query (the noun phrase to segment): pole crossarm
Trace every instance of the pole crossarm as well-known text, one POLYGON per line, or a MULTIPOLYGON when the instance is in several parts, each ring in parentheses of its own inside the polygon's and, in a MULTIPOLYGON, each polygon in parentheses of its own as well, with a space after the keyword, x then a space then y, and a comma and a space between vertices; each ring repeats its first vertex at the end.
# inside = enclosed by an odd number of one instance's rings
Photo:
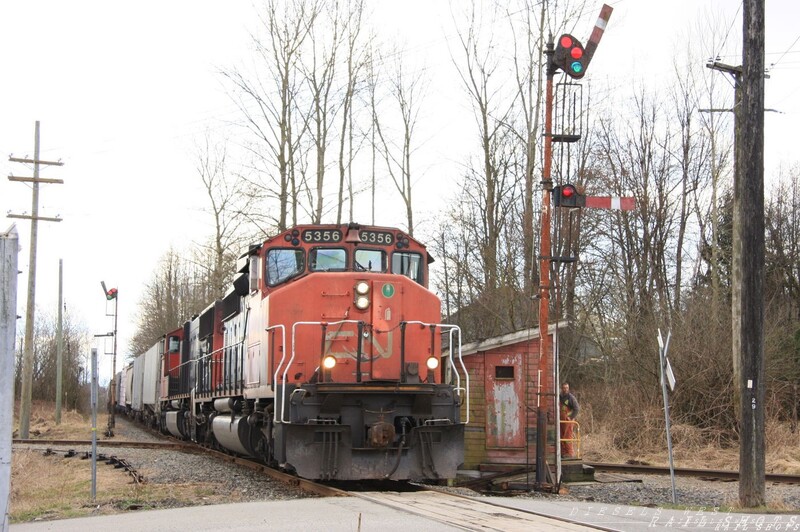
POLYGON ((24 177, 9 175, 8 178, 9 181, 22 182, 38 183, 51 184, 62 184, 64 183, 63 179, 51 178, 28 177, 24 177))
POLYGON ((738 76, 742 74, 742 66, 734 66, 719 62, 714 60, 710 60, 706 65, 708 68, 728 73, 735 76, 738 76))
POLYGON ((60 222, 62 219, 58 217, 45 217, 39 216, 21 215, 8 213, 7 216, 8 218, 23 219, 42 221, 60 222))
POLYGON ((31 164, 38 164, 59 166, 63 166, 64 163, 61 161, 47 161, 35 159, 20 158, 16 158, 12 156, 10 156, 8 161, 13 162, 31 164))

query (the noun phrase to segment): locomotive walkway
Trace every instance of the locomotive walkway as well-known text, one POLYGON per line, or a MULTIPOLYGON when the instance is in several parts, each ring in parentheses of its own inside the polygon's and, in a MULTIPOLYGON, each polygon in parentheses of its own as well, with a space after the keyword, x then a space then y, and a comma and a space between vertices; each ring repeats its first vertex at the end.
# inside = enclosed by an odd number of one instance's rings
MULTIPOLYGON (((274 530, 409 532, 470 530, 493 531, 578 531, 599 530, 633 532, 649 529, 697 531, 724 530, 765 530, 800 531, 800 517, 789 515, 730 514, 711 511, 677 510, 580 502, 520 498, 488 497, 476 498, 452 509, 453 520, 442 514, 428 513, 421 504, 407 504, 401 511, 399 503, 370 496, 341 497, 186 507, 167 510, 154 510, 103 516, 11 525, 12 532, 40 532, 49 531, 72 532, 107 531, 121 532, 156 531, 175 532, 189 530, 196 532, 227 530, 239 532, 274 530), (484 512, 482 517, 474 517, 482 506, 494 507, 489 513, 484 512), (509 526, 509 519, 516 520, 515 526, 509 526)), ((403 495, 393 494, 397 500, 403 495)))

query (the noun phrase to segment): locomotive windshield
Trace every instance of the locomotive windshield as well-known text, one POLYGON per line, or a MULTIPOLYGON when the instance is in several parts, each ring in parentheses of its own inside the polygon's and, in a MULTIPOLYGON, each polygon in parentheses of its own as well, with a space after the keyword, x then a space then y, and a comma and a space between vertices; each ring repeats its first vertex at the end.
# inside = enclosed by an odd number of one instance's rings
POLYGON ((266 266, 267 272, 267 281, 269 285, 273 286, 301 273, 304 269, 304 253, 302 249, 284 249, 270 249, 267 254, 266 266))
POLYGON ((345 250, 341 248, 315 248, 310 253, 310 271, 346 271, 347 259, 345 250))
MULTIPOLYGON (((284 233, 275 247, 269 247, 265 250, 264 261, 261 271, 268 287, 276 287, 308 273, 329 272, 363 272, 383 274, 389 273, 406 277, 423 286, 427 281, 427 264, 432 261, 425 253, 418 251, 419 245, 400 233, 348 225, 347 229, 313 228, 295 229, 284 233)), ((250 264, 251 274, 259 269, 258 264, 250 264)))
POLYGON ((355 253, 355 260, 354 265, 355 271, 386 272, 385 253, 380 250, 358 249, 355 253))

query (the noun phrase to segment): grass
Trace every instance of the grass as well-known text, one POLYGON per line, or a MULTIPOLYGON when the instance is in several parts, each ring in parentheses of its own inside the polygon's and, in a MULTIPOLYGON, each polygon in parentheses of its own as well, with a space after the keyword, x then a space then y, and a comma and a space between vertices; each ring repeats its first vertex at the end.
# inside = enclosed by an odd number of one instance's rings
MULTIPOLYGON (((40 450, 14 448, 12 460, 10 519, 12 523, 109 514, 136 510, 231 502, 231 492, 219 493, 212 483, 160 484, 136 484, 128 473, 103 462, 97 462, 96 499, 91 499, 91 460, 83 459, 79 456, 66 458, 63 452, 46 455, 40 450)), ((62 424, 55 425, 53 404, 36 404, 32 408, 30 431, 31 439, 66 439, 85 440, 91 438, 91 420, 74 411, 62 413, 62 424)), ((107 425, 107 415, 98 415, 98 439, 107 425)))

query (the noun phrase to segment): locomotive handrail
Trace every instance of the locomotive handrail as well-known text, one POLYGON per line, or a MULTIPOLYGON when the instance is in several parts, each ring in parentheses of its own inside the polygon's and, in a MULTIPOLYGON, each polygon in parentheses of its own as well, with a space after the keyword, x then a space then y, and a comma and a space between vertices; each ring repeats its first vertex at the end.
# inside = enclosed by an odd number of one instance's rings
POLYGON ((223 351, 228 348, 233 347, 239 344, 244 344, 246 340, 242 340, 234 343, 229 344, 205 354, 195 359, 191 359, 181 363, 174 367, 173 369, 177 369, 185 365, 192 363, 196 363, 201 360, 210 356, 218 352, 223 351))
MULTIPOLYGON (((246 343, 246 339, 242 339, 242 340, 229 344, 215 350, 211 351, 196 358, 182 362, 170 369, 170 371, 175 370, 180 371, 182 367, 192 364, 196 365, 201 361, 217 353, 222 352, 226 349, 232 348, 238 345, 246 343)), ((196 388, 199 375, 195 372, 195 381, 192 386, 191 390, 187 390, 190 392, 196 388)), ((161 400, 167 399, 172 396, 168 392, 167 396, 158 398, 161 400)))
MULTIPOLYGON (((278 324, 266 328, 265 331, 269 332, 275 329, 280 329, 282 336, 282 350, 283 354, 281 359, 275 371, 273 379, 273 391, 277 386, 278 380, 278 376, 280 368, 284 361, 286 356, 285 343, 285 326, 282 324, 278 324)), ((274 410, 273 415, 273 419, 276 423, 278 421, 277 416, 277 410, 274 410)), ((272 357, 274 361, 274 353, 272 353, 272 357)))
POLYGON ((457 381, 455 391, 464 390, 466 397, 466 419, 465 424, 469 424, 469 375, 464 364, 461 353, 461 331, 459 326, 448 324, 442 324, 428 323, 420 321, 406 321, 405 324, 418 324, 424 327, 439 327, 443 329, 449 329, 449 363, 455 372, 457 381), (460 376, 457 369, 454 364, 453 359, 453 333, 458 330, 458 355, 459 361, 465 374, 466 385, 465 389, 460 386, 460 376))
POLYGON ((461 347, 461 331, 460 327, 455 325, 443 324, 442 328, 449 328, 449 363, 456 375, 456 386, 455 391, 461 395, 459 391, 463 391, 466 398, 466 419, 464 422, 465 425, 469 423, 470 415, 469 400, 470 402, 469 385, 469 374, 463 361, 461 347), (458 356, 459 362, 464 372, 465 378, 465 387, 461 387, 460 375, 453 360, 453 334, 458 331, 458 356))
POLYGON ((296 330, 297 326, 302 325, 323 325, 327 326, 332 325, 338 325, 348 323, 359 323, 359 320, 339 320, 341 321, 329 322, 320 321, 316 322, 306 321, 296 322, 292 324, 292 354, 290 359, 287 364, 282 376, 282 383, 279 385, 282 387, 281 400, 281 412, 280 421, 275 417, 275 422, 286 423, 289 421, 285 419, 285 408, 286 402, 285 397, 285 392, 286 380, 289 369, 296 356, 295 346, 296 330))

